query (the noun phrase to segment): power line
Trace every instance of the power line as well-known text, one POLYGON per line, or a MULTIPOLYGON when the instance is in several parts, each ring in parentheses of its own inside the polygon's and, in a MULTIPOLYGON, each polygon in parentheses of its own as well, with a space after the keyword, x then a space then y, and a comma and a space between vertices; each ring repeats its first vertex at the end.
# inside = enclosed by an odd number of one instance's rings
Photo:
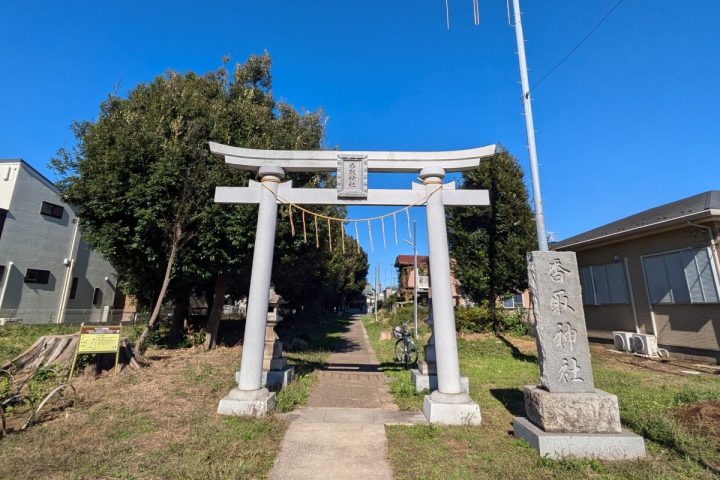
POLYGON ((600 19, 584 37, 559 61, 537 82, 531 87, 530 92, 536 88, 546 79, 561 65, 589 38, 610 16, 625 0, 619 0, 608 12, 605 16, 600 19))

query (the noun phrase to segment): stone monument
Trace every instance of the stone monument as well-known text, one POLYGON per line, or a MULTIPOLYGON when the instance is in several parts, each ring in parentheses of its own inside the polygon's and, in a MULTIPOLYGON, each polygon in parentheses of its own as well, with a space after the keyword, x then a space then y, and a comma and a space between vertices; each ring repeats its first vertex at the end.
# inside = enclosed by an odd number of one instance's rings
POLYGON ((525 386, 524 393, 527 418, 515 417, 513 421, 515 436, 524 439, 542 455, 554 458, 596 458, 609 460, 639 458, 646 454, 643 437, 622 430, 617 397, 595 388, 582 302, 581 288, 575 254, 571 252, 531 252, 528 256, 528 269, 533 311, 536 321, 538 358, 541 376, 541 386, 525 386))
MULTIPOLYGON (((268 310, 266 323, 265 342, 263 359, 262 382, 262 386, 272 390, 279 390, 286 387, 292 380, 294 375, 294 367, 289 365, 283 353, 283 345, 275 331, 275 326, 284 319, 279 312, 279 308, 284 302, 281 296, 276 293, 273 285, 271 284, 268 301, 268 310)), ((239 381, 239 370, 236 374, 236 381, 239 381)))
POLYGON ((283 355, 283 346, 278 337, 274 327, 284 318, 279 314, 279 307, 284 302, 280 296, 274 291, 274 286, 271 286, 269 294, 269 311, 267 317, 266 334, 263 365, 262 385, 270 389, 280 389, 286 387, 292 380, 294 372, 294 367, 288 365, 287 359, 283 355))

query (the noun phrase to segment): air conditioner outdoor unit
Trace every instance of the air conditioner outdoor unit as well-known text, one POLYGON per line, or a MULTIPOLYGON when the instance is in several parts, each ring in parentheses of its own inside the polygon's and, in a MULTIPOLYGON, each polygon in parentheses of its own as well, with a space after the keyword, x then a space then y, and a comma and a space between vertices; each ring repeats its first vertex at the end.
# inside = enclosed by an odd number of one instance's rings
POLYGON ((613 331, 613 341, 616 349, 622 351, 628 352, 632 352, 633 350, 632 338, 634 334, 631 332, 617 331, 613 331))
POLYGON ((646 334, 634 334, 632 337, 632 342, 633 352, 643 355, 646 355, 651 357, 655 357, 659 356, 657 339, 654 335, 646 334))

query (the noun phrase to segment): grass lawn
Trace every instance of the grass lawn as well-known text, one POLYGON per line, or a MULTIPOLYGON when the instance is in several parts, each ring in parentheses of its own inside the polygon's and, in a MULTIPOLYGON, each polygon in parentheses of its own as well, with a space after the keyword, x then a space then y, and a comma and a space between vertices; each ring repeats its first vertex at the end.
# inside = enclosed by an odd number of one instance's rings
MULTIPOLYGON (((592 350, 596 386, 619 396, 623 425, 647 438, 648 458, 638 461, 610 462, 568 460, 556 461, 542 458, 525 443, 512 437, 512 416, 524 414, 522 389, 524 385, 539 384, 539 373, 533 339, 526 337, 498 338, 490 334, 458 339, 462 373, 470 378, 470 394, 481 406, 483 422, 481 427, 387 426, 390 459, 397 479, 473 479, 485 478, 522 479, 529 478, 704 479, 716 478, 720 470, 720 444, 717 439, 720 432, 705 430, 699 433, 675 420, 675 413, 697 402, 720 399, 720 382, 717 375, 685 376, 659 366, 658 362, 608 352, 606 347, 594 346, 592 350)), ((380 331, 389 327, 365 317, 364 321, 374 348, 392 381, 391 390, 399 406, 404 409, 417 410, 422 408, 423 395, 415 393, 410 380, 410 373, 396 366, 393 361, 394 340, 379 341, 380 331)))
MULTIPOLYGON (((12 433, 0 440, 0 479, 42 478, 47 479, 115 478, 130 479, 246 479, 265 478, 272 466, 287 425, 286 421, 276 416, 261 419, 222 417, 215 414, 219 400, 234 386, 234 376, 241 354, 241 347, 219 347, 208 353, 193 348, 171 349, 150 348, 146 354, 153 364, 141 371, 96 379, 79 378, 73 381, 80 400, 74 406, 43 418, 41 422, 25 431, 12 433)), ((347 324, 341 320, 330 320, 320 324, 296 325, 292 333, 308 342, 304 349, 287 354, 290 361, 296 365, 297 381, 278 394, 278 411, 289 411, 307 400, 316 370, 333 349, 335 342, 347 324)), ((0 329, 0 359, 9 359, 31 344, 39 335, 75 332, 77 328, 12 326, 14 330, 0 329)))

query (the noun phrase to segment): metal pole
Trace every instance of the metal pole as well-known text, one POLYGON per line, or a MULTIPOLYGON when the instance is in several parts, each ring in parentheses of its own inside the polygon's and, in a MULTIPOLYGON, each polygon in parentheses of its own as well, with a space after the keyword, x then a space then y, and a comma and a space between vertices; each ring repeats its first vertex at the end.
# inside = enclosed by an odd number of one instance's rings
POLYGON ((374 304, 375 310, 375 322, 379 321, 378 320, 378 308, 379 278, 379 265, 376 266, 375 279, 375 300, 374 304))
POLYGON ((414 267, 414 292, 413 290, 414 298, 413 312, 414 322, 414 335, 416 339, 418 336, 418 276, 417 253, 417 246, 416 225, 416 221, 413 221, 413 245, 414 267))
POLYGON ((513 5, 515 22, 514 23, 516 36, 522 91, 522 100, 524 108, 527 138, 528 142, 529 156, 535 213, 535 217, 538 240, 538 246, 540 251, 547 251, 548 247, 542 202, 536 146, 529 84, 528 77, 524 41, 524 36, 522 27, 519 0, 513 0, 513 5))
POLYGON ((0 293, 0 311, 2 308, 6 293, 10 278, 13 271, 14 262, 9 261, 6 268, 5 279, 2 289, 0 293))
POLYGON ((75 264, 75 249, 79 226, 79 218, 75 217, 73 220, 75 227, 68 254, 68 258, 69 264, 68 264, 61 294, 61 298, 59 308, 59 312, 57 322, 59 324, 64 322, 68 301, 69 303, 69 296, 75 264))

